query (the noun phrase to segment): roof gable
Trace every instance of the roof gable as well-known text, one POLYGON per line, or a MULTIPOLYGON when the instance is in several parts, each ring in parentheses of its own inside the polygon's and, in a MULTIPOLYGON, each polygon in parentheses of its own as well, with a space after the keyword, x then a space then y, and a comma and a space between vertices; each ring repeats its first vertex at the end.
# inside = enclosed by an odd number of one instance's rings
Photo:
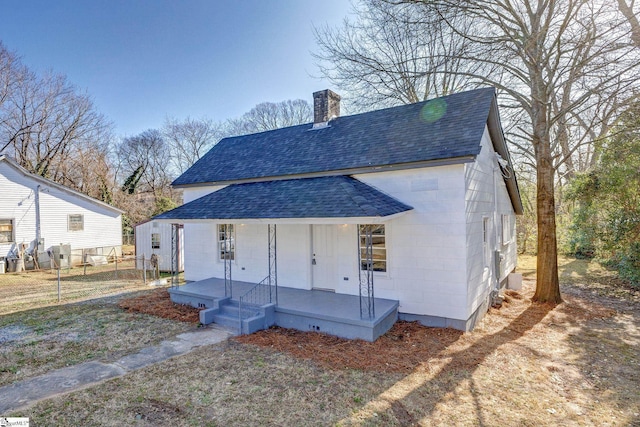
POLYGON ((0 153, 0 163, 3 162, 17 171, 24 176, 34 181, 46 186, 53 187, 59 190, 67 193, 101 207, 120 214, 124 214, 124 211, 99 200, 93 198, 87 195, 45 178, 39 175, 30 172, 18 164, 17 162, 6 155, 0 153))
POLYGON ((337 118, 331 121, 327 127, 312 130, 312 124, 301 125, 260 133, 223 139, 172 184, 177 186, 194 185, 205 183, 250 180, 297 175, 380 167, 455 158, 474 157, 479 153, 481 140, 495 95, 494 88, 483 88, 422 102, 337 118))

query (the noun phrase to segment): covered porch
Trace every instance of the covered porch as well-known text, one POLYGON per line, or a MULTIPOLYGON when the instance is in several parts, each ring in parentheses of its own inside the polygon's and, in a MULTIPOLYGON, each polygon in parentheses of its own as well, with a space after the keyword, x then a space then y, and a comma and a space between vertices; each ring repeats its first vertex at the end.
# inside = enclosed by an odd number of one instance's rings
POLYGON ((242 333, 253 332, 250 328, 264 329, 274 325, 305 331, 316 331, 346 338, 373 341, 386 332, 397 319, 398 301, 378 298, 374 298, 375 312, 372 316, 362 317, 359 310, 360 298, 355 295, 349 295, 317 290, 304 290, 278 286, 278 304, 273 303, 257 306, 249 304, 239 308, 239 298, 256 287, 256 283, 233 281, 233 291, 239 296, 225 297, 225 280, 218 278, 209 278, 169 289, 172 301, 206 309, 201 311, 201 323, 209 323, 213 322, 224 324, 239 331, 241 323, 244 323, 242 333), (242 316, 239 309, 245 312, 242 316))
MULTIPOLYGON (((191 270, 193 283, 171 289, 172 301, 202 308, 201 323, 215 322, 234 327, 241 333, 249 333, 275 325, 303 330, 319 331, 347 338, 359 338, 372 341, 388 330, 397 318, 398 301, 374 298, 374 272, 386 271, 386 249, 384 243, 384 223, 413 209, 399 201, 351 177, 339 176, 233 184, 208 194, 155 218, 175 224, 185 224, 185 256, 201 257, 191 270), (189 251, 189 245, 193 243, 200 251, 189 251)), ((188 261, 184 272, 190 274, 188 261)))

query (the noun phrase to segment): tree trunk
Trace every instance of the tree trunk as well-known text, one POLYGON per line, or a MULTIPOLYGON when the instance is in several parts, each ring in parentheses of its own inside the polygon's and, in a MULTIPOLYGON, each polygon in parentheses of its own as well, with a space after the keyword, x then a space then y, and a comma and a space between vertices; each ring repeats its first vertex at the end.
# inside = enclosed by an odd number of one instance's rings
POLYGON ((632 8, 633 4, 633 0, 630 5, 627 5, 625 0, 618 0, 618 8, 627 20, 631 28, 631 37, 632 41, 636 46, 640 48, 640 23, 637 17, 632 8))
POLYGON ((556 304, 562 302, 559 286, 557 259, 557 246, 555 212, 554 179, 554 171, 551 158, 550 145, 543 136, 537 142, 538 147, 536 155, 537 159, 537 214, 538 236, 537 275, 537 283, 536 290, 533 300, 539 302, 547 302, 556 304))

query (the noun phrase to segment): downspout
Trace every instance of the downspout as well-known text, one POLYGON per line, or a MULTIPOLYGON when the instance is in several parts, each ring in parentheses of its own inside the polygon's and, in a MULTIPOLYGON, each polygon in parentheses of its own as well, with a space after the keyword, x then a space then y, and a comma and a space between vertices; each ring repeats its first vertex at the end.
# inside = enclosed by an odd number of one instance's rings
POLYGON ((33 253, 34 258, 37 260, 39 249, 39 245, 41 237, 41 229, 40 206, 40 199, 39 197, 41 184, 36 185, 35 194, 35 241, 33 253))
POLYGON ((493 249, 494 257, 494 288, 491 293, 492 297, 492 304, 501 303, 499 296, 500 290, 500 283, 501 263, 504 257, 498 247, 498 242, 500 241, 499 226, 498 228, 499 223, 498 200, 498 187, 497 176, 499 172, 501 175, 500 166, 500 161, 502 158, 499 153, 495 152, 496 157, 493 169, 494 199, 494 207, 493 211, 494 221, 494 245, 493 249))

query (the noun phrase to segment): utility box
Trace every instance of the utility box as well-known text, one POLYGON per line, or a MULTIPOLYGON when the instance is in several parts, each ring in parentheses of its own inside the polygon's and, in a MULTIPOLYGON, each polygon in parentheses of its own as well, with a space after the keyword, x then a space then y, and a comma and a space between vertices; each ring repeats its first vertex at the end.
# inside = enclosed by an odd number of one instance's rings
POLYGON ((24 260, 21 258, 8 258, 8 272, 20 272, 24 271, 24 260))
POLYGON ((0 274, 5 274, 6 268, 6 262, 5 257, 0 257, 0 274))
POLYGON ((508 276, 508 289, 517 290, 521 290, 522 286, 522 274, 520 273, 510 273, 508 276))
POLYGON ((52 268, 70 268, 71 248, 71 244, 64 244, 51 247, 52 257, 52 268))
POLYGON ((38 252, 37 257, 38 264, 41 269, 47 268, 51 268, 52 265, 51 258, 49 255, 49 252, 45 251, 40 251, 42 252, 38 252))

